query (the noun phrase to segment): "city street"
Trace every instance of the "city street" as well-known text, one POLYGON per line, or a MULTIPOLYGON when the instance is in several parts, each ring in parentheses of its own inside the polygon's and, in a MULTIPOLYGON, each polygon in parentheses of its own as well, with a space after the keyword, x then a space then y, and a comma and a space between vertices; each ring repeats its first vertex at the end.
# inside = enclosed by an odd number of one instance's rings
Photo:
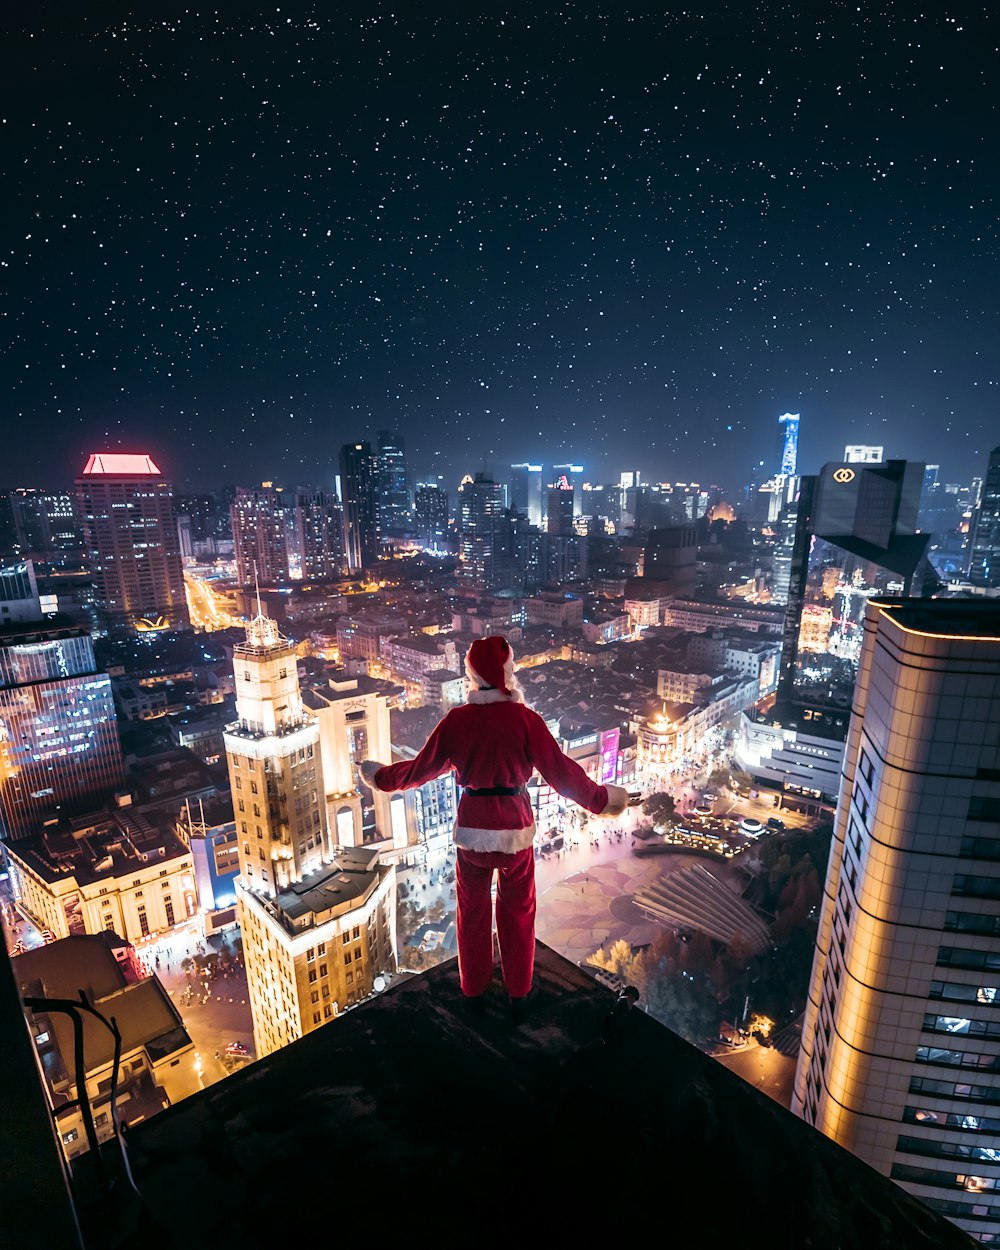
POLYGON ((137 953, 151 973, 155 973, 169 993, 201 1058, 203 1086, 212 1085, 246 1060, 225 1058, 227 1045, 238 1041, 246 1045, 249 1059, 255 1055, 250 1007, 239 931, 235 928, 209 938, 200 937, 194 923, 159 938, 157 942, 137 948, 137 953), (188 976, 182 967, 184 959, 200 954, 215 958, 210 962, 222 970, 204 977, 188 976))
MULTIPOLYGON (((633 855, 635 828, 649 823, 640 805, 613 819, 567 814, 563 846, 543 851, 544 841, 536 841, 537 937, 573 963, 582 963, 599 948, 608 949, 618 939, 636 947, 652 941, 659 927, 635 905, 634 894, 667 873, 680 871, 696 860, 710 864, 713 875, 722 880, 737 869, 734 863, 721 857, 714 861, 678 850, 669 854, 641 857, 633 855)), ((252 1024, 240 938, 237 929, 205 939, 194 920, 137 948, 137 955, 166 988, 200 1055, 203 1085, 211 1085, 254 1057, 252 1024), (203 973, 184 971, 183 962, 201 955, 208 960, 203 973), (247 1047, 246 1058, 227 1056, 226 1047, 239 1042, 247 1047)), ((776 1049, 752 1044, 716 1056, 752 1084, 786 1105, 795 1064, 776 1049)), ((411 897, 427 910, 440 898, 447 918, 454 914, 454 887, 439 864, 397 868, 397 880, 411 885, 411 897)), ((716 815, 737 819, 748 814, 764 822, 778 811, 770 794, 744 799, 726 793, 718 799, 716 815)), ((41 944, 42 936, 13 910, 5 881, 0 909, 8 951, 20 940, 28 948, 41 944)), ((701 793, 698 785, 670 779, 679 807, 691 805, 701 793)), ((782 810, 781 817, 789 827, 813 824, 808 816, 782 810)))

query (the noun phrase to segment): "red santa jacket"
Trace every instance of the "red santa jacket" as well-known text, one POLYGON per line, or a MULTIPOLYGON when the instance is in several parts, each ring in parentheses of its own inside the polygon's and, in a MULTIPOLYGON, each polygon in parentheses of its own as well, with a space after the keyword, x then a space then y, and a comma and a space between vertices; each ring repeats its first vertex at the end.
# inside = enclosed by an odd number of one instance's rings
POLYGON ((524 789, 513 795, 476 796, 468 790, 523 787, 536 770, 552 788, 594 814, 615 815, 624 810, 628 796, 621 787, 596 784, 577 763, 563 753, 540 714, 496 691, 473 691, 467 704, 451 709, 435 728, 415 758, 383 767, 367 760, 360 770, 369 784, 384 792, 415 788, 453 769, 462 791, 453 841, 465 849, 513 853, 531 846, 535 831, 532 806, 524 789))

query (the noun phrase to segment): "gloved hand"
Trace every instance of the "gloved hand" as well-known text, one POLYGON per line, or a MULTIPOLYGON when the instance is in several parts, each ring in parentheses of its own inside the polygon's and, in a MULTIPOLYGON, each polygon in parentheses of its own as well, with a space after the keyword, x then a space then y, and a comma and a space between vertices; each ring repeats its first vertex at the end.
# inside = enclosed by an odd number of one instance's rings
POLYGON ((366 759, 360 762, 358 769, 360 776, 370 788, 377 789, 374 779, 377 772, 385 766, 380 762, 366 759))
POLYGON ((608 800, 600 815, 611 817, 621 815, 629 804, 629 792, 623 788, 612 784, 607 784, 608 800))

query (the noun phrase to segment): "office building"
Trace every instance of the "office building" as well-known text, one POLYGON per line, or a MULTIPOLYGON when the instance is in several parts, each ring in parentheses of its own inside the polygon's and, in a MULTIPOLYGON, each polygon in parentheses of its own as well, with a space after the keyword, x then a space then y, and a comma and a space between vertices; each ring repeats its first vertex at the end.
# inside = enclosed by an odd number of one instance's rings
POLYGON ((349 571, 353 573, 371 569, 376 565, 380 549, 376 495, 376 459, 367 440, 342 446, 340 454, 341 497, 344 513, 345 551, 349 571))
POLYGON ((370 994, 376 976, 395 967, 394 867, 379 863, 379 851, 335 846, 329 826, 318 718, 303 705, 293 648, 261 611, 246 626, 246 641, 234 648, 238 719, 226 730, 225 741, 238 838, 239 872, 236 889, 257 1056, 267 1055, 335 1017, 339 1010, 370 994))
POLYGON ((1000 943, 997 832, 1000 823, 1000 624, 994 605, 976 600, 884 598, 869 602, 795 1083, 791 1110, 984 1244, 1000 1242, 1000 1155, 996 1147, 1000 1123, 1000 1031, 995 1018, 1000 996, 1000 943))
POLYGON ((436 549, 443 547, 449 536, 448 496, 446 490, 436 483, 425 482, 417 485, 415 492, 415 504, 414 508, 416 536, 419 542, 427 548, 436 549))
POLYGON ((561 464, 552 464, 548 477, 548 486, 558 486, 571 489, 573 493, 573 509, 574 515, 580 515, 582 508, 583 465, 577 464, 563 463, 561 464))
POLYGON ((383 542, 404 536, 411 527, 411 507, 404 441, 400 434, 382 430, 377 433, 377 452, 375 472, 376 482, 376 501, 378 533, 383 542))
POLYGON ((800 476, 795 533, 787 554, 789 570, 780 692, 782 701, 849 706, 860 652, 865 605, 874 595, 927 595, 937 583, 927 559, 929 535, 917 533, 917 521, 924 467, 921 463, 893 460, 878 464, 827 463, 818 475, 800 476))
POLYGON ((29 836, 55 815, 107 800, 122 782, 124 770, 111 679, 97 669, 89 629, 56 614, 43 619, 14 622, 0 628, 0 813, 3 837, 8 840, 29 836))
POLYGON ((658 584, 658 593, 667 596, 682 598, 692 598, 696 587, 697 537, 695 528, 691 523, 652 529, 649 534, 645 546, 643 566, 643 579, 658 584))
POLYGON ((231 557, 234 551, 231 507, 236 490, 216 493, 177 494, 176 501, 182 558, 209 561, 231 557))
POLYGON ((509 504, 526 515, 530 524, 538 528, 542 527, 545 510, 545 503, 543 483, 543 465, 525 462, 510 465, 509 480, 509 504))
POLYGON ((0 626, 27 621, 37 621, 51 609, 43 606, 39 594, 33 561, 28 560, 12 563, 0 568, 0 626))
POLYGON ((546 494, 546 531, 549 535, 568 536, 574 534, 574 490, 572 485, 564 476, 548 487, 546 494))
POLYGON ((262 586, 266 587, 287 585, 290 579, 290 534, 293 506, 283 488, 266 481, 258 488, 238 487, 230 510, 237 580, 242 587, 262 586))
POLYGON ((485 472, 477 472, 474 479, 466 477, 460 485, 458 507, 460 556, 459 577, 464 583, 484 591, 494 589, 499 567, 506 552, 506 530, 502 487, 485 472))
POLYGON ((86 553, 93 579, 94 601, 99 626, 109 634, 190 628, 172 487, 148 455, 116 453, 92 453, 75 485, 86 553))
POLYGON ((973 586, 991 590, 1000 588, 1000 445, 990 451, 986 473, 983 479, 971 529, 969 579, 973 586))
POLYGON ((844 463, 858 463, 873 464, 882 463, 884 448, 878 445, 846 445, 844 456, 844 463))
POLYGON ((31 554, 57 561, 68 554, 78 555, 82 553, 83 536, 72 493, 68 491, 43 490, 31 487, 14 489, 9 496, 18 549, 23 555, 31 554))
POLYGON ((151 819, 151 811, 128 806, 90 812, 56 821, 37 833, 9 844, 6 848, 14 897, 39 930, 48 929, 57 938, 110 931, 130 942, 140 942, 150 935, 168 932, 197 913, 198 901, 191 848, 178 832, 151 819))
POLYGON ((303 703, 318 722, 325 789, 325 814, 335 843, 342 848, 379 847, 386 862, 406 847, 409 840, 403 814, 403 796, 384 794, 358 782, 357 766, 365 759, 391 760, 389 691, 397 689, 390 683, 361 674, 353 675, 344 672, 330 677, 326 684, 303 690, 303 703))
POLYGON ((293 517, 294 533, 294 549, 301 578, 306 581, 337 579, 346 572, 344 545, 343 511, 339 498, 330 491, 300 489, 295 492, 293 517))

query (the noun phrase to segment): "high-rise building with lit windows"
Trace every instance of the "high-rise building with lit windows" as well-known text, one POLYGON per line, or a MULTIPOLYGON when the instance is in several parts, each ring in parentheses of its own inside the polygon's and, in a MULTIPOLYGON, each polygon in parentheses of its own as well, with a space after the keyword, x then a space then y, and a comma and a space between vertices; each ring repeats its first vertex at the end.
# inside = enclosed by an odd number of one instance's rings
POLYGON ((530 525, 541 528, 545 513, 545 504, 542 465, 523 462, 509 466, 509 504, 520 512, 526 514, 530 525))
POLYGON ((558 481, 548 487, 546 494, 546 530, 548 534, 565 536, 574 534, 574 490, 572 485, 565 477, 561 477, 558 481))
POLYGON ((431 547, 442 547, 447 540, 449 532, 449 505, 447 491, 436 482, 418 483, 415 492, 415 502, 414 513, 417 538, 423 545, 431 547))
POLYGON ((108 800, 123 780, 124 769, 110 677, 97 669, 89 630, 54 614, 42 619, 12 622, 0 628, 0 815, 4 839, 18 839, 38 832, 47 819, 108 800))
POLYGON ((785 535, 785 557, 788 563, 785 628, 780 687, 781 701, 848 707, 856 673, 866 603, 875 596, 899 594, 918 597, 932 593, 936 580, 927 558, 929 535, 916 532, 924 464, 893 459, 884 463, 832 462, 824 465, 819 475, 800 476, 793 535, 785 535))
POLYGON ((982 1242, 1000 1242, 1000 920, 1000 613, 986 600, 884 598, 868 601, 864 631, 791 1110, 982 1242))
POLYGON ((173 491, 150 456, 142 454, 92 453, 75 485, 85 548, 94 584, 94 602, 99 626, 111 634, 149 630, 190 628, 173 491))
POLYGON ((296 554, 302 579, 307 580, 336 578, 342 576, 346 567, 344 550, 343 511, 339 498, 330 491, 298 489, 294 497, 294 533, 296 554))
POLYGON ((411 508, 404 440, 398 433, 382 430, 377 433, 377 449, 375 473, 376 481, 376 503, 378 531, 381 541, 386 542, 391 538, 404 535, 411 525, 411 508))
POLYGON ((494 589, 497 568, 505 556, 509 529, 504 520, 503 488, 486 472, 476 472, 474 479, 465 477, 459 489, 458 512, 460 543, 460 557, 459 578, 467 584, 485 590, 494 589))
POLYGON ((798 447, 800 414, 784 413, 778 418, 779 424, 782 428, 782 446, 779 472, 788 478, 797 474, 798 447))
POLYGON ((83 537, 72 493, 66 490, 44 490, 32 487, 19 487, 12 491, 9 497, 16 535, 17 546, 21 554, 34 554, 49 557, 55 560, 68 553, 79 553, 82 549, 83 537))
POLYGON ((246 626, 246 641, 233 648, 238 721, 227 727, 224 737, 238 839, 239 873, 236 890, 257 1055, 267 1055, 335 1017, 340 1011, 371 993, 378 975, 395 969, 394 867, 380 863, 379 850, 337 845, 330 831, 319 721, 302 703, 294 648, 258 607, 258 613, 246 626))
POLYGON ((1000 587, 1000 445, 991 451, 985 476, 980 487, 979 498, 971 524, 969 578, 974 586, 992 589, 1000 587))
POLYGON ((341 496, 344 512, 345 549, 349 570, 355 572, 373 568, 377 563, 380 547, 378 528, 376 473, 377 461, 367 440, 342 446, 340 454, 340 474, 341 496))
POLYGON ((230 509, 237 579, 243 587, 285 585, 290 579, 289 549, 293 506, 284 489, 266 481, 258 488, 238 487, 230 509))

